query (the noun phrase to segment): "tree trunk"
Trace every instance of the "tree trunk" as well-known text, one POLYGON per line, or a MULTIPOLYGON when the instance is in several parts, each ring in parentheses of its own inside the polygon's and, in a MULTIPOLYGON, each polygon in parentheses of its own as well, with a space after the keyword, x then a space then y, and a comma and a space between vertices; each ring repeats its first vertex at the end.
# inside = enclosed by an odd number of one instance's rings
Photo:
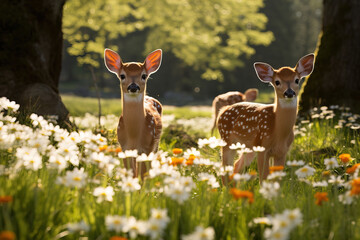
POLYGON ((360 112, 360 21, 360 0, 324 0, 323 3, 324 8, 323 13, 323 19, 322 34, 320 34, 315 63, 314 71, 309 77, 305 79, 300 103, 301 111, 306 112, 313 107, 321 105, 338 105, 351 107, 352 111, 356 112, 360 112))
POLYGON ((21 110, 26 112, 30 111, 42 115, 57 115, 60 122, 68 119, 68 112, 63 103, 59 94, 58 88, 61 65, 63 39, 62 34, 62 13, 65 0, 1 0, 0 5, 0 96, 5 96, 10 99, 15 101, 21 105, 21 110))

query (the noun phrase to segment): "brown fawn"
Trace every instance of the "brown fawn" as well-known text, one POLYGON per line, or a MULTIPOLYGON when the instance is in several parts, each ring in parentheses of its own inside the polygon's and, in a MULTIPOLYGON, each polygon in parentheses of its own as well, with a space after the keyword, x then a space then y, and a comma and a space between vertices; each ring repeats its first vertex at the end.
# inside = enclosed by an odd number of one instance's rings
POLYGON ((212 110, 214 114, 214 123, 211 131, 212 135, 216 127, 216 123, 219 112, 222 107, 234 104, 240 102, 244 102, 244 101, 248 102, 252 102, 256 100, 258 94, 258 90, 254 88, 253 88, 246 90, 244 94, 238 91, 232 91, 222 94, 221 94, 214 98, 212 105, 212 110))
MULTIPOLYGON (((120 85, 122 102, 122 114, 120 117, 117 129, 118 142, 123 150, 136 150, 140 153, 150 154, 157 151, 162 129, 161 115, 162 113, 162 107, 159 101, 146 95, 146 84, 150 75, 158 70, 161 64, 162 56, 162 50, 160 49, 154 51, 148 55, 143 63, 137 62, 133 62, 123 63, 119 55, 115 52, 109 49, 105 49, 104 53, 105 57, 105 65, 109 71, 117 75, 120 81, 120 85)), ((145 163, 136 164, 136 159, 131 157, 130 161, 124 160, 124 164, 126 168, 131 167, 136 178, 140 172, 142 178, 147 171, 145 163)))
MULTIPOLYGON (((217 123, 221 138, 228 144, 222 148, 222 161, 223 165, 231 165, 236 154, 236 150, 228 148, 231 144, 239 142, 247 147, 252 149, 255 146, 262 146, 266 150, 258 154, 258 168, 260 180, 266 179, 269 173, 269 159, 274 158, 274 165, 284 166, 287 152, 294 139, 293 129, 296 121, 298 104, 297 100, 300 79, 312 73, 314 62, 314 54, 308 54, 300 59, 295 68, 285 67, 276 70, 266 63, 254 62, 254 67, 258 77, 262 82, 269 83, 274 87, 275 93, 275 99, 274 104, 260 104, 244 102, 225 107, 220 112, 217 123)), ((255 156, 255 152, 243 153, 234 164, 234 173, 243 171, 245 167, 250 165, 255 156)))

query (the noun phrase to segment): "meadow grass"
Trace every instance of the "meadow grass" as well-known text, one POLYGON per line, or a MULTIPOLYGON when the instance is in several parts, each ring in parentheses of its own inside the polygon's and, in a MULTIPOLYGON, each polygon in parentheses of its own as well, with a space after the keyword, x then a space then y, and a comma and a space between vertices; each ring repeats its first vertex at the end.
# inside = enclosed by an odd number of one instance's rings
MULTIPOLYGON (((3 112, 0 117, 0 238, 12 233, 19 239, 121 239, 114 236, 130 239, 180 239, 187 236, 191 239, 360 239, 359 171, 345 173, 360 160, 359 116, 340 109, 331 110, 323 108, 315 111, 309 119, 300 119, 296 127, 296 137, 287 157, 287 161, 302 160, 307 165, 314 168, 315 172, 304 178, 299 177, 297 171, 302 166, 285 166, 284 170, 275 173, 267 183, 273 187, 266 192, 260 184, 256 172, 256 160, 252 163, 244 175, 235 175, 232 186, 222 186, 221 176, 225 174, 232 175, 231 169, 223 169, 220 165, 220 147, 197 146, 197 138, 210 135, 198 127, 198 123, 185 118, 181 124, 173 119, 166 127, 160 143, 161 154, 155 157, 151 156, 145 157, 153 167, 144 181, 131 177, 131 173, 122 168, 122 154, 132 154, 119 152, 114 130, 101 128, 100 134, 83 131, 68 133, 55 127, 40 117, 34 116, 29 120, 27 126, 16 122, 11 116, 17 116, 9 111, 3 112), (338 165, 326 171, 325 160, 333 157, 338 165), (349 153, 352 158, 344 164, 339 157, 342 153, 349 153), (327 194, 319 204, 314 196, 319 191, 327 194), (111 187, 113 191, 96 193, 102 187, 111 187), (163 209, 162 214, 152 215, 153 209, 163 209), (300 210, 289 215, 284 214, 295 209, 300 210), (187 127, 183 127, 187 120, 191 123, 187 127), (236 194, 236 190, 249 191, 236 194), (338 176, 338 182, 331 181, 338 176), (199 225, 204 228, 196 230, 199 225), (280 188, 274 187, 277 182, 280 188)), ((180 116, 188 114, 181 109, 171 108, 172 114, 180 116)), ((196 110, 193 116, 211 120, 210 115, 195 115, 196 110)))

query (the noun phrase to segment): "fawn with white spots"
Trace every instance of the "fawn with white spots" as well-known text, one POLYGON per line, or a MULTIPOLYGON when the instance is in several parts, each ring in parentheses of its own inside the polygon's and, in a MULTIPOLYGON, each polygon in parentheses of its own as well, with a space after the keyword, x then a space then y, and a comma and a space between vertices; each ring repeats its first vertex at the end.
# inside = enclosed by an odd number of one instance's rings
MULTIPOLYGON (((105 49, 105 65, 109 71, 117 75, 120 81, 122 104, 122 114, 120 117, 117 129, 117 134, 118 140, 123 150, 136 150, 140 153, 150 154, 152 152, 156 152, 158 148, 162 127, 161 117, 162 113, 162 106, 159 101, 146 95, 146 84, 150 75, 158 70, 161 64, 162 56, 162 50, 158 49, 149 54, 143 63, 137 62, 133 62, 123 63, 119 55, 115 52, 109 49, 105 49)), ((147 171, 145 163, 140 163, 136 164, 136 159, 133 158, 129 161, 124 160, 124 164, 126 168, 132 167, 135 178, 140 173, 142 178, 147 171)))
MULTIPOLYGON (((258 77, 262 82, 269 83, 274 87, 275 93, 275 100, 274 104, 260 104, 244 102, 225 107, 220 111, 217 124, 221 138, 228 144, 222 148, 222 160, 223 166, 232 164, 237 151, 229 148, 231 144, 239 142, 251 149, 255 146, 262 146, 266 150, 258 154, 258 170, 261 181, 267 177, 269 173, 269 159, 274 158, 274 165, 279 165, 284 166, 287 152, 294 139, 293 129, 296 121, 298 104, 297 99, 300 87, 299 88, 300 79, 312 73, 314 62, 314 54, 310 54, 301 58, 294 68, 288 67, 283 67, 276 70, 266 63, 254 63, 254 67, 258 77)), ((234 173, 243 171, 245 167, 250 165, 255 156, 254 152, 250 153, 242 154, 234 165, 234 173)))
POLYGON ((217 118, 221 108, 225 106, 231 105, 240 102, 244 102, 244 101, 248 102, 252 102, 256 99, 258 94, 258 90, 254 88, 252 88, 247 90, 246 89, 245 93, 242 93, 238 91, 233 91, 218 95, 218 96, 214 98, 212 105, 212 110, 214 114, 214 123, 211 131, 212 135, 216 127, 216 124, 217 118))

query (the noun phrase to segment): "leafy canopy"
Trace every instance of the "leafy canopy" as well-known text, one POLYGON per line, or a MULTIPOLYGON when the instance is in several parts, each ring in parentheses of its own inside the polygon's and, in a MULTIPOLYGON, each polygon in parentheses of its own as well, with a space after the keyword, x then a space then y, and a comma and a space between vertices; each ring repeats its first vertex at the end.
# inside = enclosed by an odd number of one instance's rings
POLYGON ((203 71, 203 78, 211 80, 223 80, 222 70, 232 70, 236 67, 242 66, 244 58, 249 57, 256 52, 252 46, 259 45, 269 45, 274 38, 272 33, 265 30, 267 19, 265 15, 258 12, 263 5, 263 0, 135 0, 109 0, 105 1, 97 0, 68 0, 64 9, 63 29, 65 39, 71 44, 67 51, 72 55, 77 56, 78 64, 88 64, 98 68, 102 64, 103 50, 107 47, 117 50, 119 39, 137 31, 146 31, 146 39, 141 49, 145 48, 144 56, 155 49, 160 48, 167 52, 171 52, 185 64, 196 70, 203 71))

